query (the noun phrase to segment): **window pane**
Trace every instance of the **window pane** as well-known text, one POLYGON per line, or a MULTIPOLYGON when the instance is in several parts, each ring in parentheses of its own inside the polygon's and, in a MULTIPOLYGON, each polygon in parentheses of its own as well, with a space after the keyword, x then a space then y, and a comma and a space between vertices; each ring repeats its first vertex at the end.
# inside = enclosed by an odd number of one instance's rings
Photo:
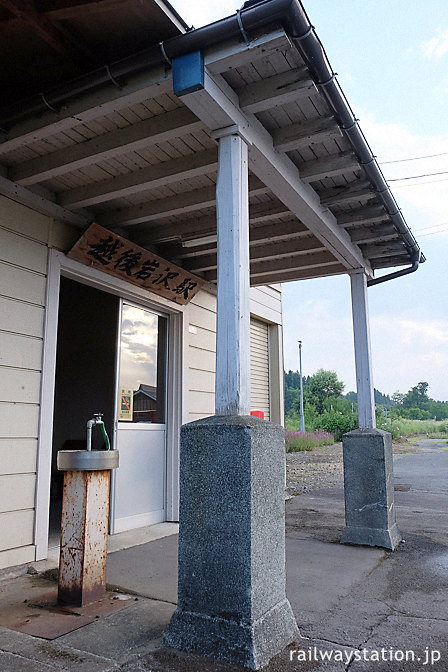
POLYGON ((118 417, 118 421, 165 423, 165 393, 167 320, 147 310, 123 303, 122 310, 121 337, 120 342, 120 371, 118 417))

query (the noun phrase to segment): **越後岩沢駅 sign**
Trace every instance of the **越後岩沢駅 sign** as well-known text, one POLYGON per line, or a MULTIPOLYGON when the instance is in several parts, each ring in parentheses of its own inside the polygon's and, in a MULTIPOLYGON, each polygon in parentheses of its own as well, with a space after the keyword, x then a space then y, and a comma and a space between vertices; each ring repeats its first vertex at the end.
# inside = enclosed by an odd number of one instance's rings
POLYGON ((166 260, 93 222, 69 252, 66 256, 120 278, 179 304, 187 304, 202 287, 206 283, 203 279, 166 260))

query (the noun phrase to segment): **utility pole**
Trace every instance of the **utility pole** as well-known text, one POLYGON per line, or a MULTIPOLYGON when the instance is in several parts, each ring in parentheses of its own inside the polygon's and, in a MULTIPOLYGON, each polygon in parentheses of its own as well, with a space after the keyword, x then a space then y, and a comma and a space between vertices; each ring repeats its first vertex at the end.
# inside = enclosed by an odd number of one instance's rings
POLYGON ((302 347, 302 341, 299 340, 299 365, 300 387, 300 431, 305 432, 304 412, 303 401, 303 389, 302 366, 302 357, 301 353, 302 347))

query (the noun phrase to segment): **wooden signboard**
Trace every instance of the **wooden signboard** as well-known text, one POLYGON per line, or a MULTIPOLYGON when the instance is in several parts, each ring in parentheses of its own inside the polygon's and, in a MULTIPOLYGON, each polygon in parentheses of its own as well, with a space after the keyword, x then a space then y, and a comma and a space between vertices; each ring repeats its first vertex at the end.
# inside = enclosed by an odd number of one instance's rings
POLYGON ((205 281, 201 278, 192 274, 164 259, 95 223, 89 227, 66 256, 115 276, 182 305, 187 304, 202 287, 205 281))

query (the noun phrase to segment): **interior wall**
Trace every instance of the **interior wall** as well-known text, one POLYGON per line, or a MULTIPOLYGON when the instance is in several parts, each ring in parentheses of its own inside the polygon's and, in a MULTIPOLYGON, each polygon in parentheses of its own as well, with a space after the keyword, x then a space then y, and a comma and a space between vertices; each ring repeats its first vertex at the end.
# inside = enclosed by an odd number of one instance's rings
MULTIPOLYGON (((113 428, 116 355, 119 308, 119 298, 115 296, 62 277, 60 294, 56 372, 53 444, 53 470, 54 472, 57 451, 63 448, 66 441, 86 441, 86 423, 96 412, 102 412, 107 432, 112 438, 113 428)), ((92 434, 93 438, 93 447, 102 447, 102 442, 100 429, 94 429, 92 434)))

